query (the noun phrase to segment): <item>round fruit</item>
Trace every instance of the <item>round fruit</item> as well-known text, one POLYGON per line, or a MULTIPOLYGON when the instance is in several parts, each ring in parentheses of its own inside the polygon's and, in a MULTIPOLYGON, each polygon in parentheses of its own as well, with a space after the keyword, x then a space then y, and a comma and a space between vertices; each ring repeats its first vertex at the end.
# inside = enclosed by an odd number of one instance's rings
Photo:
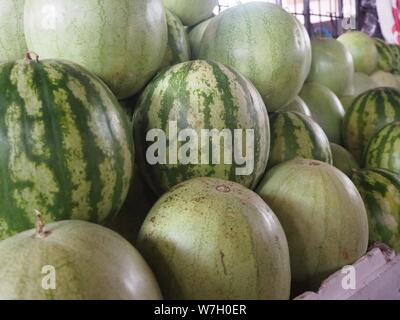
POLYGON ((125 200, 131 180, 134 154, 132 136, 127 118, 113 94, 100 80, 79 66, 66 61, 48 60, 39 62, 30 60, 28 54, 24 61, 5 63, 0 65, 0 86, 2 94, 0 101, 0 145, 1 163, 0 178, 1 182, 0 197, 5 200, 0 202, 0 240, 33 227, 35 220, 32 210, 40 210, 49 222, 71 219, 88 220, 95 222, 103 222, 109 217, 117 213, 125 200))
POLYGON ((390 47, 382 40, 378 38, 374 39, 378 52, 378 69, 386 72, 390 72, 393 68, 394 60, 392 51, 390 47))
POLYGON ((400 174, 400 122, 394 122, 384 127, 374 135, 370 141, 368 146, 365 152, 365 164, 367 167, 378 168, 382 168, 387 169, 400 174))
POLYGON ((354 101, 356 97, 351 95, 345 95, 340 98, 340 100, 345 111, 346 112, 348 111, 354 101))
POLYGON ((357 71, 354 75, 353 84, 351 88, 350 92, 346 93, 349 95, 353 95, 355 98, 367 91, 372 89, 376 89, 377 85, 372 78, 367 75, 363 73, 359 73, 357 71))
POLYGON ((350 151, 360 163, 364 150, 372 137, 384 126, 394 121, 400 121, 400 92, 392 88, 378 88, 366 92, 358 97, 353 103, 351 107, 346 114, 344 124, 344 142, 346 149, 350 151))
POLYGON ((346 265, 351 264, 365 254, 368 244, 368 224, 366 211, 362 199, 354 185, 348 177, 332 166, 315 160, 296 159, 285 163, 270 170, 259 186, 258 193, 275 212, 284 229, 288 240, 294 288, 312 290, 318 289, 321 281, 334 272, 346 265))
POLYGON ((179 17, 185 26, 192 26, 198 24, 198 23, 211 17, 214 9, 218 4, 218 0, 163 0, 165 7, 167 8, 179 17))
POLYGON ((271 150, 268 165, 269 168, 286 161, 299 157, 320 160, 332 164, 332 155, 328 138, 318 124, 308 117, 302 114, 295 112, 279 112, 271 115, 270 119, 271 125, 271 150))
POLYGON ((197 59, 199 58, 200 46, 205 32, 208 26, 212 19, 212 18, 209 19, 204 21, 192 28, 189 33, 189 37, 191 49, 192 57, 193 59, 197 59))
POLYGON ((167 45, 167 25, 162 0, 104 0, 100 1, 84 0, 26 0, 25 11, 25 34, 29 49, 40 54, 42 58, 48 58, 67 59, 82 65, 102 78, 119 99, 124 99, 133 95, 142 89, 158 70, 165 56, 167 45))
POLYGON ((377 69, 379 56, 377 48, 374 40, 366 34, 362 32, 358 31, 351 31, 347 32, 338 38, 339 43, 340 42, 348 49, 352 56, 356 72, 361 72, 369 75, 377 69))
POLYGON ((334 143, 341 144, 342 140, 342 127, 345 111, 340 101, 337 97, 331 90, 324 86, 316 83, 306 83, 300 93, 300 96, 305 102, 311 111, 313 119, 320 125, 328 137, 329 141, 334 143))
POLYGON ((397 89, 399 89, 399 84, 396 78, 393 74, 379 70, 378 70, 371 75, 371 79, 376 83, 376 87, 389 87, 397 89))
POLYGON ((270 3, 252 2, 230 8, 212 19, 204 34, 200 50, 200 58, 217 61, 230 66, 239 71, 253 83, 263 97, 269 112, 275 111, 284 106, 295 98, 299 93, 310 70, 311 62, 311 46, 309 37, 303 26, 290 14, 278 6, 270 3))
POLYGON ((173 65, 190 60, 191 56, 190 49, 190 45, 187 31, 177 16, 176 16, 167 9, 166 13, 168 29, 168 42, 167 51, 164 59, 163 66, 168 66, 173 65))
POLYGON ((359 166, 356 160, 351 153, 341 146, 333 143, 330 144, 333 157, 333 165, 338 169, 350 177, 352 174, 353 170, 358 169, 359 169, 359 166))
POLYGON ((264 173, 267 163, 269 151, 269 124, 267 111, 260 95, 251 83, 234 70, 219 63, 198 60, 180 64, 162 72, 148 86, 141 97, 134 118, 135 139, 138 153, 139 164, 153 190, 160 195, 176 184, 197 177, 214 177, 238 182, 250 188, 254 188, 264 173), (241 161, 242 154, 249 161, 241 161))
POLYGON ((43 229, 42 222, 38 222, 37 229, 19 234, 0 243, 0 300, 7 300, 154 300, 162 298, 160 290, 152 272, 143 258, 130 244, 114 232, 103 227, 86 222, 72 221, 64 221, 48 225, 43 229))
POLYGON ((315 82, 324 85, 334 92, 336 95, 341 96, 345 93, 346 89, 352 84, 354 73, 354 66, 352 57, 349 51, 338 41, 334 39, 314 39, 312 42, 312 64, 310 73, 307 79, 308 82, 315 82))
POLYGON ((279 110, 280 111, 288 111, 297 112, 305 115, 309 117, 313 116, 312 115, 310 110, 306 104, 300 97, 296 97, 294 100, 284 107, 279 110))
POLYGON ((1 23, 0 28, 0 61, 6 61, 20 59, 25 54, 27 50, 24 32, 24 25, 23 21, 25 0, 0 0, 0 19, 1 23))
POLYGON ((195 300, 239 300, 248 299, 257 300, 288 299, 290 290, 290 264, 286 237, 276 216, 257 194, 235 183, 209 178, 197 178, 181 184, 162 197, 152 209, 139 234, 138 247, 155 272, 166 299, 195 300))
POLYGON ((400 72, 400 46, 395 44, 390 44, 388 45, 391 50, 393 58, 393 64, 392 68, 394 73, 397 74, 400 72))
POLYGON ((353 173, 352 178, 360 193, 365 203, 369 219, 369 238, 371 243, 376 242, 382 242, 390 246, 398 252, 400 251, 400 176, 390 171, 383 169, 364 169, 353 173))

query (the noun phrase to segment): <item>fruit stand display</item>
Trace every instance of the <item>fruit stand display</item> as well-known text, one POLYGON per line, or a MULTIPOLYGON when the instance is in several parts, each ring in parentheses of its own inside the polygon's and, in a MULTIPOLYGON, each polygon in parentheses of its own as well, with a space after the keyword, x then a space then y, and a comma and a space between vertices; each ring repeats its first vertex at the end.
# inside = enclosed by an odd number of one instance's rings
POLYGON ((215 0, 1 0, 0 11, 0 299, 213 300, 255 300, 400 299, 400 149, 400 47, 356 30, 345 31, 338 38, 317 36, 309 30, 312 20, 305 15, 304 21, 271 1, 247 1, 219 11, 215 0))

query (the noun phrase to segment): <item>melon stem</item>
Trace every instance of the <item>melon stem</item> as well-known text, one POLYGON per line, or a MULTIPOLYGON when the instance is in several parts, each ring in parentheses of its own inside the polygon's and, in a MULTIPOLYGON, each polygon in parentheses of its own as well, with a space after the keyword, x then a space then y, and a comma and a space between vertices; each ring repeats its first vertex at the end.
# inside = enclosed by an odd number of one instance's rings
POLYGON ((24 63, 27 64, 28 64, 33 61, 38 62, 39 62, 39 55, 31 51, 27 51, 24 56, 24 63), (32 57, 33 55, 35 58, 34 60, 32 57))
POLYGON ((43 217, 41 213, 37 210, 35 210, 36 218, 36 228, 35 237, 38 238, 43 238, 45 237, 45 233, 44 229, 45 225, 43 217))

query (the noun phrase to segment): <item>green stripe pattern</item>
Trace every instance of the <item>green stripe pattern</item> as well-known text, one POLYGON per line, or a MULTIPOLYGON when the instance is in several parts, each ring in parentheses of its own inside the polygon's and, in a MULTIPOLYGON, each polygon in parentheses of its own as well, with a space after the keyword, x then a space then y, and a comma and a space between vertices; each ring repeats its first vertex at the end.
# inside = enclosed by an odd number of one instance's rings
POLYGON ((378 69, 388 72, 392 70, 393 68, 394 60, 391 48, 382 40, 378 38, 374 38, 375 42, 378 52, 379 57, 378 60, 378 69))
POLYGON ((190 47, 189 37, 187 31, 178 17, 168 10, 166 10, 167 23, 168 27, 168 44, 166 53, 163 64, 163 67, 173 65, 190 60, 191 56, 190 47))
POLYGON ((267 166, 270 168, 284 162, 298 157, 308 159, 319 160, 331 164, 333 163, 332 155, 329 141, 326 135, 319 125, 309 117, 297 112, 280 112, 270 115, 271 131, 271 147, 270 158, 267 166))
POLYGON ((386 125, 394 121, 400 121, 400 92, 392 88, 378 88, 366 92, 358 97, 354 102, 346 114, 344 124, 344 142, 345 146, 355 157, 357 161, 362 162, 362 155, 370 140, 376 132, 386 125))
POLYGON ((26 60, 1 64, 0 73, 0 239, 33 227, 35 222, 34 210, 40 210, 46 222, 70 219, 89 220, 95 222, 103 222, 110 216, 118 212, 125 199, 130 184, 133 167, 133 142, 126 117, 114 95, 98 78, 76 65, 65 61, 47 60, 40 62, 26 60))
MULTIPOLYGON (((161 194, 180 182, 196 177, 214 177, 241 183, 250 188, 254 188, 266 169, 269 152, 269 121, 267 111, 260 95, 251 83, 234 70, 219 63, 197 60, 180 64, 162 72, 150 83, 140 98, 134 117, 135 140, 138 153, 138 162, 148 182, 156 193, 161 194), (200 138, 202 129, 221 131, 227 129, 233 134, 234 129, 254 130, 254 172, 250 175, 240 176, 236 174, 236 169, 244 166, 238 165, 233 159, 233 164, 224 164, 224 147, 221 142, 221 164, 212 164, 210 151, 209 164, 189 164, 173 163, 149 165, 146 156, 147 150, 154 142, 146 142, 146 134, 153 129, 160 129, 169 136, 169 123, 176 120, 178 133, 186 129, 194 129, 200 138)), ((190 153, 201 159, 201 143, 196 150, 190 153)), ((243 145, 247 145, 245 138, 243 133, 243 145)), ((178 149, 185 143, 178 142, 178 149)), ((243 147, 243 155, 247 148, 243 147)), ((168 151, 167 159, 171 157, 168 151)), ((167 140, 167 149, 170 145, 167 140)))
POLYGON ((365 163, 367 167, 383 168, 400 174, 400 122, 395 122, 386 126, 379 131, 371 140, 366 150, 365 155, 365 163))
POLYGON ((353 175, 352 180, 357 187, 363 199, 366 206, 369 219, 369 236, 370 242, 382 242, 387 244, 397 251, 400 251, 400 176, 386 169, 380 169, 373 168, 356 171, 353 175))

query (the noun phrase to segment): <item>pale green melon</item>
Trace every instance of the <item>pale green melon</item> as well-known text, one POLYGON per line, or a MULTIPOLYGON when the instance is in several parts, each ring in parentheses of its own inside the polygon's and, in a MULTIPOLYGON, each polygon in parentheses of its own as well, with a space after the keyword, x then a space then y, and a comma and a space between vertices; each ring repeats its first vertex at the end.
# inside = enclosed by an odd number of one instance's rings
POLYGON ((159 69, 164 58, 167 46, 167 27, 165 11, 161 0, 103 0, 99 1, 87 0, 26 0, 25 13, 25 34, 29 49, 39 54, 41 58, 67 59, 79 64, 102 78, 119 99, 124 99, 137 93, 143 88, 159 69))
POLYGON ((353 170, 359 169, 360 167, 353 155, 347 150, 341 146, 334 143, 330 143, 333 159, 333 165, 348 176, 351 177, 353 170))
POLYGON ((307 80, 309 82, 315 82, 324 85, 334 92, 336 95, 341 96, 345 93, 347 89, 353 83, 354 69, 353 58, 349 51, 338 41, 334 39, 314 39, 312 42, 312 64, 310 73, 307 80))
POLYGON ((154 300, 162 298, 159 287, 153 274, 146 262, 136 250, 125 240, 114 232, 103 227, 86 222, 72 221, 65 221, 48 225, 42 231, 39 223, 37 229, 24 232, 6 240, 0 242, 0 299, 13 300, 154 300))
POLYGON ((218 4, 218 0, 163 0, 165 7, 177 15, 186 26, 192 26, 198 24, 198 23, 211 17, 213 10, 218 4))
POLYGON ((310 39, 303 25, 295 18, 279 6, 270 3, 258 2, 251 2, 233 7, 216 16, 209 24, 202 39, 199 57, 203 59, 217 61, 230 66, 240 72, 253 83, 262 96, 269 112, 277 111, 295 98, 300 91, 309 73, 311 65, 311 46, 310 39))
POLYGON ((200 47, 205 31, 212 19, 212 18, 209 19, 204 21, 192 28, 189 33, 189 37, 191 48, 192 58, 194 59, 198 59, 199 55, 200 47))
POLYGON ((298 112, 310 117, 312 116, 311 112, 306 103, 300 97, 296 97, 294 100, 284 107, 279 110, 280 111, 287 111, 298 112))
POLYGON ((305 102, 311 111, 313 119, 320 125, 327 135, 330 142, 341 144, 342 138, 342 125, 345 114, 345 111, 340 101, 332 91, 326 87, 317 83, 306 83, 301 91, 300 96, 305 102))
POLYGON ((370 76, 375 83, 377 87, 389 87, 397 89, 399 89, 399 84, 396 78, 393 74, 379 70, 375 72, 370 76))
POLYGON ((379 56, 377 48, 374 39, 370 37, 366 34, 362 32, 358 31, 349 31, 339 37, 338 39, 349 51, 352 55, 356 72, 360 72, 365 73, 369 75, 373 73, 377 69, 379 56))

